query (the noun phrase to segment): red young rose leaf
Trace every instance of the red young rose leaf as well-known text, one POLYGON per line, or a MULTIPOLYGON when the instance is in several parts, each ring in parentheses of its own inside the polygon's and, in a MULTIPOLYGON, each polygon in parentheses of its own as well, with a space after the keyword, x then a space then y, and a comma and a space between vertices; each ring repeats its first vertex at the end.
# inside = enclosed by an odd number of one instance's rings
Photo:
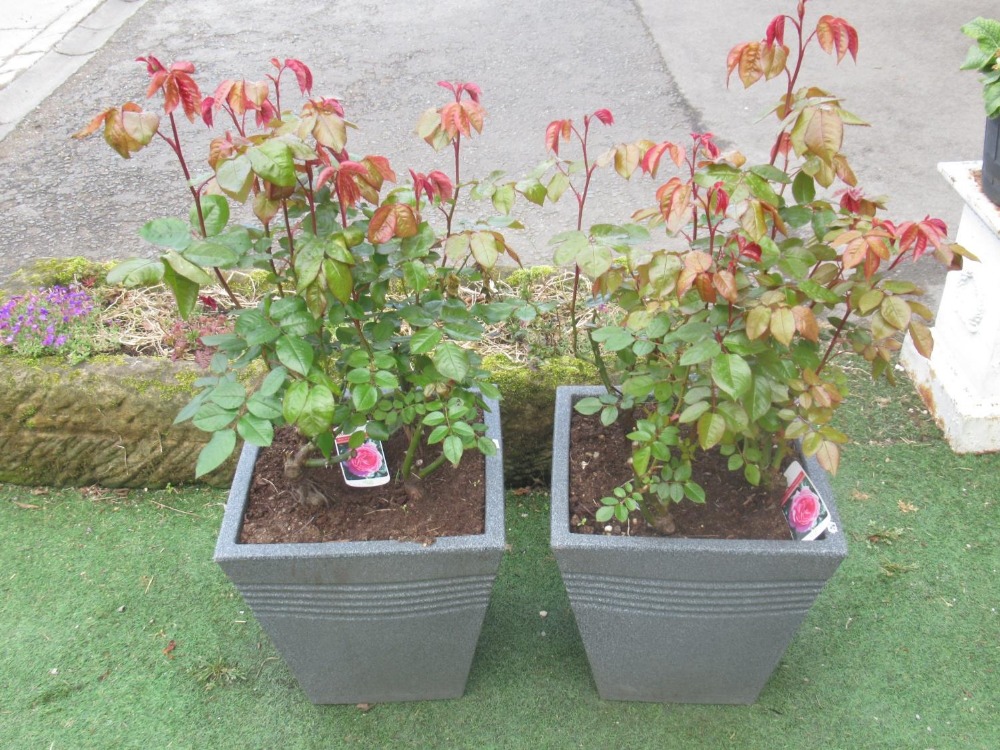
POLYGON ((655 177, 658 169, 659 163, 664 153, 668 153, 676 166, 680 167, 684 164, 685 154, 684 148, 668 141, 666 141, 649 148, 641 161, 641 167, 644 172, 655 177))
POLYGON ((289 58, 284 61, 284 66, 291 70, 294 74, 298 83, 300 90, 303 95, 309 95, 312 89, 313 83, 313 78, 310 68, 297 59, 289 58))
POLYGON ((176 62, 166 69, 158 59, 151 56, 137 58, 137 61, 145 62, 152 79, 147 90, 147 98, 151 97, 158 91, 162 92, 164 99, 164 112, 170 115, 179 105, 191 123, 201 114, 202 97, 198 87, 192 76, 195 71, 194 65, 185 61, 176 62))
POLYGON ((829 54, 836 50, 838 64, 849 53, 856 62, 858 49, 858 35, 856 29, 842 18, 824 14, 819 20, 816 27, 816 36, 821 48, 829 54))
POLYGON ((597 118, 601 123, 607 126, 614 124, 614 119, 612 113, 607 109, 599 109, 593 113, 593 116, 597 118))
POLYGON ((784 45, 784 35, 785 15, 778 15, 770 23, 767 28, 765 36, 765 44, 770 45, 776 42, 779 45, 784 45))
POLYGON ((927 216, 922 222, 905 222, 898 227, 897 234, 901 252, 912 251, 914 260, 918 260, 928 249, 928 243, 939 251, 946 239, 947 233, 947 225, 941 220, 927 216))
POLYGON ((463 91, 468 94, 469 98, 476 103, 479 103, 482 95, 481 89, 477 84, 469 82, 460 84, 460 92, 463 91))
POLYGON ((546 128, 545 143, 547 149, 558 155, 559 145, 560 141, 569 141, 572 131, 572 121, 568 119, 552 121, 546 128))

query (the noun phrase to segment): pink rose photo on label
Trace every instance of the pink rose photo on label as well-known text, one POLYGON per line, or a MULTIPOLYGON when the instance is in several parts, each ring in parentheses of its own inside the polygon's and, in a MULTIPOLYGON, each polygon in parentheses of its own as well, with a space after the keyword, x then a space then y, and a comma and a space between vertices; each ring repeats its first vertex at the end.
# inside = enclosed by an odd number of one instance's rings
POLYGON ((820 538, 829 530, 835 530, 830 514, 819 492, 798 462, 794 462, 785 470, 785 476, 788 486, 781 503, 782 511, 786 518, 793 540, 807 541, 820 538))
POLYGON ((794 530, 800 533, 804 533, 808 531, 814 526, 820 515, 820 500, 809 487, 804 487, 792 496, 787 520, 794 530))
POLYGON ((380 452, 375 444, 370 441, 367 441, 355 450, 353 455, 346 463, 346 467, 351 473, 360 478, 366 478, 372 476, 381 469, 384 463, 380 452))

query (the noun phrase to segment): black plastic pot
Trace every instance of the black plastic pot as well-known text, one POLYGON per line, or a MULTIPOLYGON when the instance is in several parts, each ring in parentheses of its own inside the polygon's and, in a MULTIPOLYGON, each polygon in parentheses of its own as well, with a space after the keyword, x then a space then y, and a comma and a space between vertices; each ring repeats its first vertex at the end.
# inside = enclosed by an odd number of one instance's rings
POLYGON ((1000 116, 987 119, 986 123, 983 153, 982 182, 984 194, 995 204, 1000 205, 1000 116))

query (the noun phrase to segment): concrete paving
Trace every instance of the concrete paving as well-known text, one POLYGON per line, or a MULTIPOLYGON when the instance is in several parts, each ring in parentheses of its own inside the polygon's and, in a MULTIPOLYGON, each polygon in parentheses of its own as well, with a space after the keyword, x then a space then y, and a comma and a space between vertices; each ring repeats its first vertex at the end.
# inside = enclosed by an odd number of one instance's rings
MULTIPOLYGON (((412 133, 419 113, 444 101, 438 79, 471 80, 482 86, 488 116, 483 135, 469 144, 463 174, 480 176, 499 166, 518 177, 545 158, 543 135, 548 121, 608 107, 617 123, 595 134, 598 147, 641 137, 684 140, 689 132, 707 130, 756 159, 765 157, 774 127, 756 122, 778 96, 775 86, 725 88, 725 55, 734 43, 760 38, 773 14, 794 11, 795 0, 756 0, 752 3, 704 0, 696 4, 641 0, 510 0, 502 4, 484 0, 282 1, 280 13, 271 0, 105 0, 54 47, 0 90, 0 127, 9 122, 10 132, 0 143, 0 196, 7 210, 0 226, 0 281, 22 264, 38 257, 79 254, 102 259, 154 253, 135 233, 148 218, 186 211, 186 192, 168 150, 153 147, 124 162, 97 137, 80 143, 68 137, 102 108, 143 98, 147 74, 134 58, 152 52, 166 62, 182 59, 194 61, 205 92, 228 77, 263 78, 270 56, 301 58, 314 69, 315 92, 342 96, 349 118, 361 128, 350 135, 352 152, 387 154, 398 172, 449 168, 447 156, 432 151, 412 133), (11 102, 44 89, 52 91, 19 115, 11 102), (47 67, 54 54, 77 57, 78 69, 47 67)), ((984 118, 976 76, 957 70, 968 46, 958 27, 983 11, 980 0, 909 0, 906 4, 811 0, 810 18, 829 12, 844 16, 860 30, 860 60, 837 65, 818 54, 806 80, 844 96, 848 108, 875 126, 849 130, 846 149, 867 193, 891 195, 889 217, 899 219, 938 215, 956 229, 961 202, 936 171, 937 162, 980 158, 984 118)), ((609 172, 599 176, 587 221, 622 221, 635 209, 653 203, 650 181, 638 179, 625 183, 609 172)), ((542 211, 526 204, 517 209, 530 231, 510 235, 510 241, 528 263, 548 262, 547 235, 572 226, 571 210, 542 211)), ((186 126, 192 159, 202 160, 207 139, 203 127, 186 126)), ((944 276, 929 264, 917 274, 936 295, 944 276)))
POLYGON ((0 0, 0 140, 9 134, 20 121, 92 57, 128 17, 132 15, 146 0, 0 0))

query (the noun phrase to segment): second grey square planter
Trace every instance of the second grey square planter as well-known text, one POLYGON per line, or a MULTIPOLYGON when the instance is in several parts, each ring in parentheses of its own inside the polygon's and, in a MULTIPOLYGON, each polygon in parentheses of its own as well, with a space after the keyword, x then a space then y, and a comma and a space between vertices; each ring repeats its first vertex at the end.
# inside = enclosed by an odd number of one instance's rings
MULTIPOLYGON (((258 448, 249 445, 243 450, 226 508, 214 558, 235 585, 313 703, 368 703, 461 697, 464 692, 496 573, 505 547, 502 448, 496 456, 486 458, 486 505, 485 534, 439 538, 431 545, 394 541, 291 544, 241 544, 238 539, 258 448)), ((486 416, 487 436, 501 441, 499 410, 495 401, 486 400, 491 410, 486 416)))
MULTIPOLYGON (((565 584, 600 696, 605 699, 659 702, 751 704, 763 688, 822 588, 847 554, 843 532, 828 533, 825 538, 810 542, 627 537, 575 534, 570 532, 568 499, 571 470, 569 463, 570 422, 576 400, 603 392, 601 387, 564 387, 557 392, 552 479, 551 544, 565 584)), ((803 464, 827 503, 839 529, 840 523, 826 475, 814 461, 803 464)))

